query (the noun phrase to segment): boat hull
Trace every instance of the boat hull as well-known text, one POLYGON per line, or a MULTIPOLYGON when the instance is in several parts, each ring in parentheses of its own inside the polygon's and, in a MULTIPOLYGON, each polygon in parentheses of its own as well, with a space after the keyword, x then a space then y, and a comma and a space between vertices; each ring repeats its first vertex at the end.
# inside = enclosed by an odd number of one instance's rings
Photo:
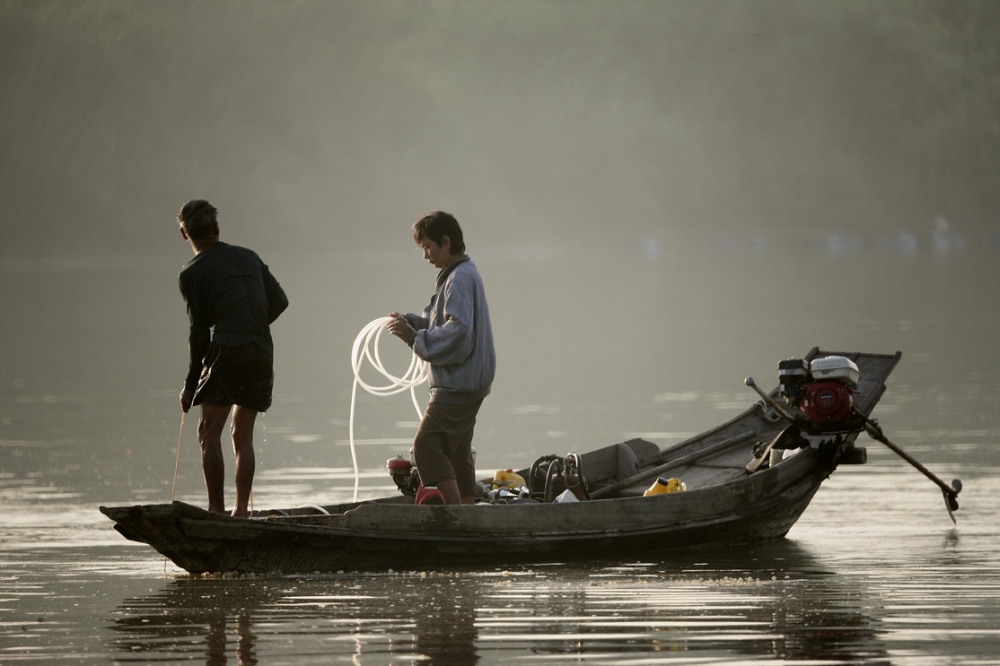
MULTIPOLYGON (((768 541, 782 538, 801 516, 824 480, 841 464, 865 462, 864 449, 854 446, 861 426, 792 435, 788 420, 761 400, 730 421, 662 451, 653 443, 638 439, 604 447, 578 456, 594 499, 582 502, 460 505, 413 505, 413 499, 402 496, 314 509, 260 511, 251 519, 237 519, 181 503, 100 508, 125 538, 148 544, 190 573, 218 572, 291 573, 441 569, 592 560, 632 561, 677 550, 768 541), (688 491, 644 497, 642 491, 661 474, 684 479, 688 491), (784 454, 771 459, 766 453, 772 448, 784 454)), ((854 395, 855 410, 868 417, 885 389, 885 381, 901 357, 896 355, 845 353, 860 369, 861 377, 854 395)), ((835 354, 813 349, 804 360, 835 354)), ((531 470, 518 471, 527 479, 531 470)))
POLYGON ((709 489, 646 498, 638 497, 581 503, 492 506, 461 506, 363 505, 339 517, 316 516, 310 523, 280 519, 244 520, 211 513, 181 502, 165 505, 101 508, 126 538, 146 543, 191 573, 215 572, 296 573, 354 571, 415 570, 492 566, 598 559, 627 561, 682 549, 767 541, 782 538, 797 521, 833 466, 820 451, 803 451, 793 465, 763 471, 725 489, 709 489))

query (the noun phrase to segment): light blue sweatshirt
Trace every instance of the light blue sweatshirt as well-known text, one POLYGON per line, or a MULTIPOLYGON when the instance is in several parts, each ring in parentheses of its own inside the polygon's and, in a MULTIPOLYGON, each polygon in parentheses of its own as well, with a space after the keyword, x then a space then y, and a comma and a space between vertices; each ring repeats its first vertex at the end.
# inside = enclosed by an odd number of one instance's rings
POLYGON ((430 402, 458 404, 480 399, 488 395, 495 376, 496 360, 493 336, 489 312, 482 280, 475 265, 467 255, 463 255, 438 275, 436 291, 421 316, 410 313, 405 316, 417 333, 412 347, 417 356, 430 364, 429 370, 430 402))

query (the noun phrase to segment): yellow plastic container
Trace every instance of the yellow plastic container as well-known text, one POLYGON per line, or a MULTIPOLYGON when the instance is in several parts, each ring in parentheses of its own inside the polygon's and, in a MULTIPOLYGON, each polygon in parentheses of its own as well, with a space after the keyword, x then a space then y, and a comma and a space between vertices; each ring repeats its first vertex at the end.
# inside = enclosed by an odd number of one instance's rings
POLYGON ((523 477, 509 469, 507 470, 501 470, 497 471, 491 484, 491 489, 499 489, 514 490, 527 485, 523 477))
POLYGON ((669 478, 659 477, 644 493, 644 497, 661 494, 686 491, 686 485, 678 479, 673 477, 669 478))

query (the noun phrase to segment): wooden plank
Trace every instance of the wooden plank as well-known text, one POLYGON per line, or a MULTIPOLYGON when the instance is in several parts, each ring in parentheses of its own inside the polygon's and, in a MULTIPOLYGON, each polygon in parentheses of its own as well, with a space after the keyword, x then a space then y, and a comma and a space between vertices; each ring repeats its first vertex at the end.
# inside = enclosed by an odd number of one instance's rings
POLYGON ((592 492, 591 496, 595 499, 609 496, 619 490, 642 482, 675 468, 684 466, 745 442, 754 437, 756 433, 751 430, 739 434, 705 448, 699 451, 663 464, 651 469, 642 472, 636 475, 592 492))

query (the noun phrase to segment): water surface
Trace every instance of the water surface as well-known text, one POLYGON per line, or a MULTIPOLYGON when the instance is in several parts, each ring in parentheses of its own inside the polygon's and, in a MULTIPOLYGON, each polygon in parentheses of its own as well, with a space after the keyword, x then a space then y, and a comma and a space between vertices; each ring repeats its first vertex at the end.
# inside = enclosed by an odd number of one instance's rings
MULTIPOLYGON (((96 509, 97 505, 181 500, 205 505, 192 416, 182 426, 176 400, 185 370, 186 325, 175 274, 185 259, 6 265, 0 283, 5 349, 0 367, 0 663, 226 663, 497 664, 510 662, 618 664, 715 663, 1000 664, 1000 530, 997 526, 1000 372, 994 340, 1000 314, 991 305, 997 274, 992 252, 970 250, 959 257, 873 252, 844 257, 815 246, 798 247, 809 262, 775 261, 770 251, 742 251, 731 243, 695 254, 643 246, 539 252, 512 246, 473 254, 485 278, 496 329, 500 369, 493 393, 484 405, 475 440, 481 470, 527 465, 538 455, 582 451, 638 435, 667 446, 733 416, 755 401, 742 378, 773 386, 777 360, 806 353, 810 347, 904 354, 876 413, 890 438, 947 480, 964 480, 957 526, 951 523, 937 488, 877 442, 868 441, 869 465, 841 468, 829 479, 784 541, 740 548, 682 551, 661 559, 443 571, 399 570, 367 575, 232 577, 189 577, 147 548, 124 541, 96 509), (174 490, 174 463, 180 438, 181 456, 174 490)), ((257 508, 345 500, 355 484, 348 442, 351 341, 365 323, 392 310, 419 310, 433 287, 433 272, 410 251, 349 258, 269 257, 293 304, 275 326, 277 382, 274 407, 258 424, 257 508)), ((395 492, 383 463, 407 449, 417 419, 409 399, 360 396, 357 445, 363 497, 395 492)), ((391 348, 386 359, 405 368, 405 350, 391 348)))

